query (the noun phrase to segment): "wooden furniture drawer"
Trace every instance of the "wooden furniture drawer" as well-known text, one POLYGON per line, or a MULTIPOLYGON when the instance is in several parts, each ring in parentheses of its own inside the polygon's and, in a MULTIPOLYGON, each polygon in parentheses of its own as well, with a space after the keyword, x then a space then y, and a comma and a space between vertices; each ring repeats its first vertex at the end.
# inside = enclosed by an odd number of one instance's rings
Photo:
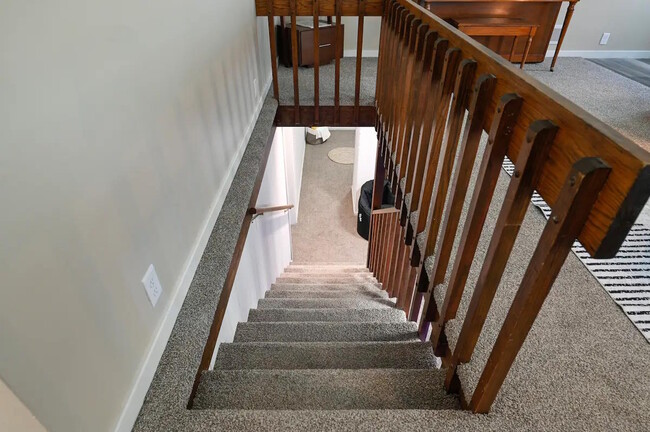
MULTIPOLYGON (((298 47, 298 66, 314 66, 314 54, 313 50, 314 36, 314 30, 311 28, 297 25, 298 47)), ((336 26, 319 27, 319 64, 324 65, 334 61, 336 54, 335 50, 336 40, 336 26)), ((279 42, 278 40, 280 59, 283 65, 287 67, 291 67, 291 28, 289 23, 280 33, 279 42)), ((344 25, 341 25, 340 47, 338 55, 342 58, 343 50, 343 43, 344 25)))

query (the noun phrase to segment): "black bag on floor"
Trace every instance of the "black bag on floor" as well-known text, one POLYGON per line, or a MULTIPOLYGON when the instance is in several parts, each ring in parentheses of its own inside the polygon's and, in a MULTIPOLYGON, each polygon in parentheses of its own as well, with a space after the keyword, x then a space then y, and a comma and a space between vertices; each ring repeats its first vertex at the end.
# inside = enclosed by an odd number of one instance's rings
MULTIPOLYGON (((370 217, 372 204, 373 180, 370 180, 362 185, 358 205, 357 233, 367 241, 369 237, 370 217)), ((389 186, 388 181, 384 181, 384 185, 382 199, 382 208, 394 207, 395 198, 389 186)))

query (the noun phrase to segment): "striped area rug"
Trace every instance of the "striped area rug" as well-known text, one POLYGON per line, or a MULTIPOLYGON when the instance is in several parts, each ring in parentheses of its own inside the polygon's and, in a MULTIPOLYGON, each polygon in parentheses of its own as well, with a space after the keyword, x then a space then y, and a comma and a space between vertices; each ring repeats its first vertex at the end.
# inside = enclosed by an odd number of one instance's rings
MULTIPOLYGON (((575 254, 598 281, 650 343, 650 214, 642 213, 625 240, 616 256, 611 259, 592 259, 579 241, 575 241, 572 249, 575 254)), ((534 192, 531 202, 539 208, 548 220, 552 210, 538 193, 534 192)), ((511 177, 514 172, 514 164, 506 157, 502 167, 511 177)))

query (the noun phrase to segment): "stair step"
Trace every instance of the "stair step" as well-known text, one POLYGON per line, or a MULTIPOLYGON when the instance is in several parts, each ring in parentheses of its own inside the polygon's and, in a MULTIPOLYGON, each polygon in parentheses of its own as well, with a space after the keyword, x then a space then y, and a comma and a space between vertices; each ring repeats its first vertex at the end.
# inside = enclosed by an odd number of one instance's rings
POLYGON ((440 370, 378 369, 354 370, 336 369, 324 370, 230 370, 208 371, 203 374, 194 404, 195 408, 204 409, 311 410, 327 409, 332 410, 371 409, 449 409, 458 408, 458 400, 444 392, 444 373, 440 370))
POLYGON ((285 269, 285 273, 322 273, 326 274, 335 273, 370 274, 370 271, 364 266, 297 266, 291 265, 285 269))
POLYGON ((234 342, 345 342, 368 341, 418 341, 417 326, 414 322, 390 323, 339 322, 247 322, 238 324, 234 338, 234 342))
POLYGON ((291 343, 262 342, 258 343, 225 343, 220 345, 214 369, 226 370, 235 369, 367 369, 383 368, 404 369, 420 369, 435 368, 436 360, 430 343, 416 342, 295 342, 291 343))
POLYGON ((340 308, 355 309, 382 308, 395 307, 395 302, 388 299, 307 299, 287 298, 283 299, 260 299, 258 302, 258 309, 277 308, 287 308, 291 309, 300 308, 340 308))
POLYGON ((313 261, 315 262, 303 261, 293 261, 289 266, 290 268, 301 267, 339 267, 348 268, 352 267, 357 268, 366 268, 365 264, 361 263, 336 262, 321 262, 313 261))
POLYGON ((310 309, 305 308, 297 309, 250 309, 248 319, 249 322, 356 322, 405 322, 406 317, 403 311, 395 308, 348 309, 343 309, 339 308, 335 309, 322 308, 310 309))
POLYGON ((272 291, 280 290, 293 291, 302 290, 313 291, 311 290, 328 291, 347 291, 384 292, 378 284, 365 284, 361 283, 345 284, 306 284, 284 283, 277 283, 270 286, 272 291))
POLYGON ((381 287, 381 285, 376 283, 362 283, 354 282, 356 283, 344 284, 311 283, 276 283, 271 285, 271 290, 317 290, 340 291, 384 291, 381 287))
POLYGON ((385 292, 380 290, 370 291, 345 291, 341 290, 337 291, 319 290, 315 289, 316 290, 271 290, 266 292, 265 298, 301 298, 324 299, 350 298, 357 299, 388 298, 388 294, 385 292))
POLYGON ((299 274, 295 276, 288 276, 284 275, 277 277, 275 283, 287 283, 310 284, 354 284, 354 283, 379 285, 376 279, 370 273, 367 275, 352 275, 354 274, 346 275, 313 275, 315 274, 305 275, 299 274))

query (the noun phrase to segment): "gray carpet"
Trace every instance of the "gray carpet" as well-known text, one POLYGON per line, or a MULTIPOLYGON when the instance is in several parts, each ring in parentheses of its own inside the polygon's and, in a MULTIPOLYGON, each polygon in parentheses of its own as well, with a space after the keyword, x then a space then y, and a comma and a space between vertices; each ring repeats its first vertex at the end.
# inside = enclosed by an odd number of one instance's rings
POLYGON ((650 152, 650 88, 582 58, 559 58, 554 72, 549 71, 550 61, 534 65, 527 65, 525 71, 584 109, 602 121, 636 142, 650 152))
MULTIPOLYGON (((375 322, 350 322, 346 317, 339 321, 322 322, 314 321, 262 321, 238 323, 233 343, 222 344, 218 353, 214 371, 203 372, 194 407, 198 409, 277 410, 293 410, 416 409, 443 410, 458 409, 460 401, 454 396, 444 392, 444 371, 436 369, 436 360, 430 345, 419 340, 415 323, 407 322, 402 313, 399 320, 391 319, 375 322)), ((366 310, 364 293, 356 290, 316 290, 320 276, 316 268, 310 272, 297 274, 313 274, 311 283, 292 290, 297 299, 308 298, 313 302, 326 304, 321 310, 344 312, 366 310), (324 297, 325 293, 334 293, 346 299, 350 298, 357 302, 357 309, 330 308, 330 296, 324 297), (298 291, 305 295, 297 296, 298 291)), ((274 293, 287 291, 270 290, 260 304, 270 300, 274 293)), ((312 310, 312 305, 297 307, 281 309, 287 311, 299 309, 312 310)), ((385 301, 385 310, 396 311, 391 301, 385 301)), ((378 288, 373 288, 379 296, 386 294, 378 288)), ((337 272, 325 271, 322 275, 329 276, 337 272)), ((349 278, 352 273, 340 273, 349 278)), ((285 274, 296 274, 291 270, 285 274)))
MULTIPOLYGON (((360 86, 360 106, 374 106, 375 80, 377 65, 377 58, 363 58, 362 62, 360 86)), ((342 58, 341 62, 340 81, 340 105, 347 106, 354 105, 356 62, 356 58, 342 58)), ((327 65, 321 66, 319 70, 320 85, 319 95, 320 105, 327 106, 334 106, 334 78, 335 66, 333 62, 327 65)), ((299 94, 300 104, 308 106, 314 105, 314 69, 310 67, 299 67, 299 94)), ((293 105, 294 101, 293 78, 293 69, 285 67, 280 64, 278 68, 278 77, 281 105, 293 105)))
POLYGON ((354 131, 332 131, 332 137, 322 145, 306 145, 300 201, 300 210, 297 224, 292 227, 293 262, 335 262, 365 265, 368 242, 356 233, 356 216, 353 212, 351 188, 352 184, 353 166, 334 163, 326 155, 334 147, 354 147, 354 131))

